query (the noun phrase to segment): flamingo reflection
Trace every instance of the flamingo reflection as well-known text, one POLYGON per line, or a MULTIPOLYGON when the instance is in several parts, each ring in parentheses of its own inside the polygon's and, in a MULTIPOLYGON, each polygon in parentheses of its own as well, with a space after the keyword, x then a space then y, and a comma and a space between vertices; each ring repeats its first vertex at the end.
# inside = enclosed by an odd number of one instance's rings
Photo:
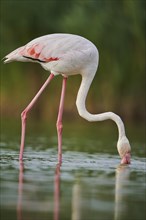
POLYGON ((76 181, 74 185, 73 184, 72 193, 72 213, 71 220, 81 220, 81 199, 82 201, 81 194, 81 186, 79 181, 76 181))
POLYGON ((125 212, 126 214, 127 212, 127 207, 125 195, 126 190, 125 192, 127 182, 129 179, 130 174, 130 170, 128 166, 125 166, 121 165, 117 168, 116 172, 116 176, 115 189, 115 220, 120 220, 124 219, 125 212))
POLYGON ((18 190, 18 194, 17 209, 17 218, 18 220, 22 220, 22 204, 23 190, 23 185, 24 173, 23 175, 24 171, 24 165, 22 161, 19 163, 19 177, 18 190))
POLYGON ((55 172, 54 185, 54 220, 59 220, 60 203, 60 169, 61 163, 60 163, 58 164, 57 164, 55 172))

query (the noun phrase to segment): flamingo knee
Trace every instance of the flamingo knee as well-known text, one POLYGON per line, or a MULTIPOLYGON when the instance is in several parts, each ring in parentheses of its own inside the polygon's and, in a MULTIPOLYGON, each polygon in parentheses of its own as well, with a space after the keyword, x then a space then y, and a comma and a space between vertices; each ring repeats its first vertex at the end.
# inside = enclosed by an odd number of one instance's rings
POLYGON ((23 122, 25 122, 27 118, 27 110, 25 109, 21 114, 21 118, 23 122))
POLYGON ((58 134, 61 135, 62 135, 63 127, 63 125, 61 121, 57 121, 56 125, 57 131, 58 134))

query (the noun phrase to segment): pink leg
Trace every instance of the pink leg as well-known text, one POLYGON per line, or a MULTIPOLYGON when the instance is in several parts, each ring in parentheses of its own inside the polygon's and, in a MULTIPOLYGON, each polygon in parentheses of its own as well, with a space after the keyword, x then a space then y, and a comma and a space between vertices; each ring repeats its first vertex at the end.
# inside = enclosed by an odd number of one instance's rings
POLYGON ((58 162, 61 163, 62 161, 62 134, 63 126, 62 121, 63 111, 64 105, 64 101, 66 86, 67 78, 65 77, 63 78, 62 89, 60 102, 58 116, 56 125, 57 129, 58 139, 58 162))
POLYGON ((19 160, 22 160, 23 158, 24 145, 25 139, 26 123, 27 115, 28 113, 32 108, 36 102, 37 100, 44 90, 49 83, 54 77, 55 76, 51 73, 47 80, 46 81, 36 95, 32 100, 30 103, 21 114, 22 126, 21 139, 20 152, 19 156, 19 160))

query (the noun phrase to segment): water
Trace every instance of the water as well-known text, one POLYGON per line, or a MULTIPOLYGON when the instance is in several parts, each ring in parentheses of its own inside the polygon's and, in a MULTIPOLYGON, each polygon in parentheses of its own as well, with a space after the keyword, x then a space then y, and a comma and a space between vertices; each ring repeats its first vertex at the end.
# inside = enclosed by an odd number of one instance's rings
POLYGON ((19 163, 18 159, 19 147, 19 126, 14 127, 13 122, 9 128, 6 124, 2 126, 1 150, 1 220, 95 220, 144 220, 146 217, 146 178, 145 143, 144 130, 139 127, 133 128, 129 135, 132 141, 133 152, 132 163, 127 166, 119 166, 120 160, 115 147, 116 134, 110 125, 108 128, 94 125, 80 124, 65 124, 63 142, 63 162, 61 166, 57 163, 57 141, 54 127, 41 128, 45 125, 37 126, 35 125, 28 129, 23 163, 19 163))

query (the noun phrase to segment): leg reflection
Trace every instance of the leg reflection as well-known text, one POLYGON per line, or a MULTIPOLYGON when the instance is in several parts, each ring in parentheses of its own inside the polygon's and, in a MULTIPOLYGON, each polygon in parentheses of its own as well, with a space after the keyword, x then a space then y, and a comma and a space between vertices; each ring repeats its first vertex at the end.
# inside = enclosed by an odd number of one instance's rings
POLYGON ((18 194, 17 209, 17 218, 18 220, 22 220, 22 200, 23 186, 23 177, 24 173, 23 175, 24 169, 24 165, 22 161, 20 161, 19 166, 19 177, 18 190, 18 194))
POLYGON ((57 164, 55 172, 54 185, 54 220, 59 220, 59 216, 60 204, 60 169, 61 163, 57 164))
MULTIPOLYGON (((23 211, 23 193, 24 177, 24 165, 22 161, 20 161, 19 166, 19 175, 18 192, 17 209, 17 220, 21 220, 25 219, 23 211)), ((54 220, 59 220, 60 202, 60 168, 61 164, 57 164, 55 171, 54 180, 54 220)))

